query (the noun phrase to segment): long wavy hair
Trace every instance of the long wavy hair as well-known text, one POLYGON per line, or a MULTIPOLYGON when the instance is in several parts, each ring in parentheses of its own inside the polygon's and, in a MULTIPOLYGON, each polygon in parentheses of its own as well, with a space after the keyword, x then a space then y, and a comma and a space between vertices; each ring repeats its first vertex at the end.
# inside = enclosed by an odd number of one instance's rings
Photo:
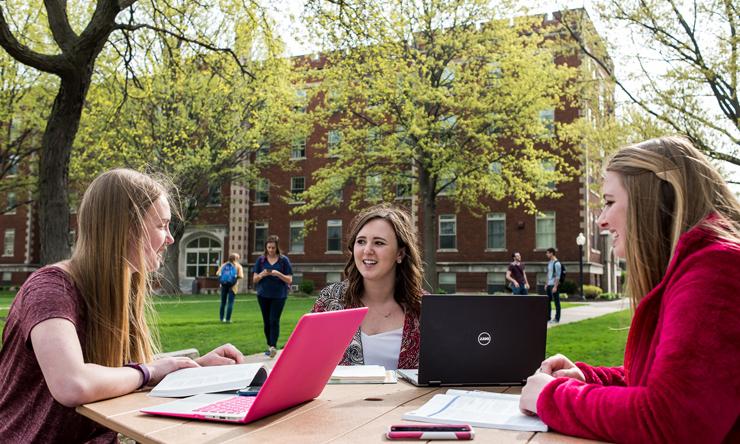
POLYGON ((150 299, 152 275, 147 268, 145 250, 150 243, 145 224, 145 215, 154 202, 162 196, 169 198, 168 186, 142 173, 127 169, 115 169, 99 175, 90 185, 84 195, 77 214, 78 236, 69 267, 71 276, 81 293, 86 308, 86 338, 83 350, 85 361, 107 366, 120 366, 127 362, 149 362, 159 347, 157 332, 149 327, 147 320, 153 315, 150 299))
POLYGON ((701 224, 719 239, 730 243, 740 243, 740 204, 718 172, 687 138, 675 136, 652 139, 620 149, 609 162, 606 169, 618 174, 627 192, 628 200, 625 252, 627 267, 626 291, 635 307, 644 296, 661 281, 673 255, 680 236, 694 227, 701 224), (711 213, 717 217, 706 219, 711 213))
POLYGON ((347 248, 350 254, 344 269, 344 273, 348 281, 348 288, 344 295, 344 304, 348 307, 359 307, 363 306, 360 298, 364 292, 363 278, 356 266, 353 252, 355 241, 360 230, 369 222, 376 219, 382 219, 388 222, 394 230, 399 249, 403 249, 405 253, 401 263, 395 266, 394 300, 405 309, 419 315, 421 307, 423 268, 418 246, 416 231, 407 212, 400 208, 385 204, 381 204, 369 208, 363 211, 355 217, 352 223, 347 248))

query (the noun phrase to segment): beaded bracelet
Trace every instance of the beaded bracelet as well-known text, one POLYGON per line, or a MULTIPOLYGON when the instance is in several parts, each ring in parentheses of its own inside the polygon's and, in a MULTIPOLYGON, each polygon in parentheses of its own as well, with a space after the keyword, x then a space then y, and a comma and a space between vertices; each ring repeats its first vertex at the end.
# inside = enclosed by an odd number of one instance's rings
POLYGON ((150 380, 151 375, 146 365, 139 363, 129 363, 124 365, 124 367, 128 367, 133 368, 137 370, 142 373, 143 379, 142 383, 136 390, 141 389, 147 385, 150 380))

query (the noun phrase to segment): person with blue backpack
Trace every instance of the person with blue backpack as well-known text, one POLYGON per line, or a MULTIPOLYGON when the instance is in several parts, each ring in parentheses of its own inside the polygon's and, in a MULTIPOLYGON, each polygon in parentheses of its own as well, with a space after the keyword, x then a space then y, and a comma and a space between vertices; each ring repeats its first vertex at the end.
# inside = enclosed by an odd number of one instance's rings
POLYGON ((219 279, 221 294, 221 301, 219 315, 221 322, 230 323, 235 297, 235 293, 238 288, 238 279, 243 279, 244 275, 242 266, 238 263, 240 256, 236 253, 231 253, 228 261, 221 265, 217 273, 219 279))
POLYGON ((547 270, 547 282, 546 291, 549 301, 549 305, 548 322, 560 323, 561 308, 559 289, 559 285, 564 281, 565 275, 565 268, 556 256, 556 250, 553 248, 547 248, 546 255, 548 259, 547 270), (552 303, 555 302, 555 319, 552 318, 552 303))
POLYGON ((264 254, 257 259, 253 271, 253 282, 256 288, 258 301, 263 318, 264 332, 268 348, 265 354, 272 358, 277 354, 277 341, 279 336, 280 318, 286 302, 289 288, 292 283, 292 266, 287 256, 281 255, 279 247, 279 240, 278 236, 271 235, 265 243, 264 254))

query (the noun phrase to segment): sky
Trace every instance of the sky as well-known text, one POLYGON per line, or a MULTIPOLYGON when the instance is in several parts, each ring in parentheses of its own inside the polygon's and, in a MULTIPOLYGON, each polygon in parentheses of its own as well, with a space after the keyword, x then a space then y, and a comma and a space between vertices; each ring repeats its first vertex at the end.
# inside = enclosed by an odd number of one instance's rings
MULTIPOLYGON (((600 35, 611 44, 610 54, 615 64, 615 71, 618 78, 624 82, 629 90, 634 93, 640 86, 639 81, 624 81, 628 73, 638 72, 639 68, 635 60, 634 53, 645 50, 640 46, 649 46, 644 42, 633 42, 629 32, 623 29, 611 29, 601 22, 592 0, 560 0, 555 2, 540 0, 522 0, 531 13, 542 13, 565 9, 586 8, 600 35)), ((303 41, 307 32, 300 20, 300 16, 303 8, 304 0, 285 0, 271 4, 271 12, 277 23, 290 55, 306 54, 316 51, 315 47, 303 41), (295 34, 304 36, 296 39, 295 34)), ((740 182, 740 167, 727 163, 719 165, 730 180, 740 182)), ((617 87, 615 93, 618 115, 630 102, 629 98, 617 87)), ((731 185, 734 191, 740 195, 740 185, 731 185)), ((657 64, 654 69, 661 69, 657 64)), ((709 104, 716 106, 713 101, 709 104)))

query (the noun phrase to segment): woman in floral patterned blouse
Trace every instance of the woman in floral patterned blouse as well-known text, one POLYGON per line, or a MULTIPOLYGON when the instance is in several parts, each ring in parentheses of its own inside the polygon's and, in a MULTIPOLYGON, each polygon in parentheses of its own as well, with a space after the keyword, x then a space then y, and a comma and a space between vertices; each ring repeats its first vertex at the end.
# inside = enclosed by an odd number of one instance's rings
POLYGON ((382 364, 388 369, 406 368, 418 368, 420 335, 419 324, 423 272, 415 229, 407 212, 399 208, 383 204, 366 209, 354 219, 347 248, 351 254, 344 269, 345 281, 330 285, 323 289, 313 308, 313 312, 331 311, 367 306, 369 311, 344 354, 339 365, 382 364))

